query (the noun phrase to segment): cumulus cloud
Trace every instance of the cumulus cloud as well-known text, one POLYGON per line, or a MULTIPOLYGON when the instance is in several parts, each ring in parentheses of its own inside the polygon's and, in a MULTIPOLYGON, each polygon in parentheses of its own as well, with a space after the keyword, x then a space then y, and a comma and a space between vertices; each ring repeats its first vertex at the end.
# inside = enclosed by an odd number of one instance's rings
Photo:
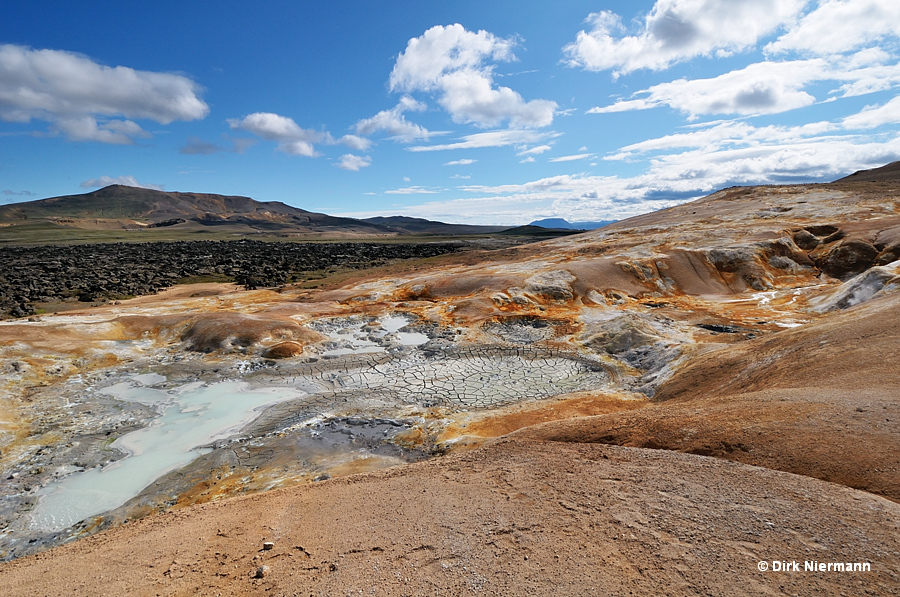
POLYGON ((398 141, 409 142, 419 139, 428 140, 430 133, 426 128, 408 121, 403 113, 409 111, 422 111, 426 109, 425 104, 416 100, 409 96, 403 96, 398 104, 393 109, 380 111, 375 116, 358 121, 355 126, 356 132, 361 135, 371 135, 382 130, 398 141))
POLYGON ((80 187, 84 189, 92 189, 104 187, 112 185, 119 185, 149 189, 163 191, 164 187, 160 185, 148 184, 138 182, 133 176, 119 176, 114 178, 106 175, 100 177, 87 180, 81 183, 80 187))
POLYGON ((372 144, 371 140, 354 135, 345 135, 337 140, 337 143, 343 144, 357 151, 366 151, 370 148, 372 144))
POLYGON ((26 190, 17 192, 9 189, 2 190, 2 195, 7 196, 19 196, 28 197, 35 196, 35 193, 26 190))
POLYGON ((593 13, 586 19, 591 31, 581 30, 575 40, 563 48, 570 65, 593 71, 613 70, 615 76, 641 69, 662 70, 675 63, 699 56, 721 55, 746 49, 754 45, 758 39, 773 32, 796 17, 809 0, 658 0, 644 19, 640 32, 625 36, 626 30, 619 16, 609 11, 593 13))
POLYGON ((637 99, 621 100, 609 106, 592 108, 587 112, 595 114, 647 109, 665 105, 687 113, 692 116, 707 114, 732 114, 751 115, 777 113, 812 104, 816 101, 814 97, 801 89, 811 82, 832 77, 827 62, 822 59, 785 62, 761 62, 709 79, 681 79, 656 85, 636 93, 637 99))
POLYGON ((442 164, 445 166, 468 165, 475 163, 478 160, 474 159, 465 158, 463 159, 452 161, 442 164))
POLYGON ((6 44, 0 46, 0 119, 13 122, 29 122, 34 119, 51 123, 51 129, 74 141, 93 141, 118 144, 134 143, 134 139, 150 136, 133 119, 147 119, 164 125, 177 120, 203 119, 210 109, 199 97, 200 87, 188 78, 180 75, 136 70, 124 66, 110 67, 101 65, 82 55, 58 50, 36 50, 22 46, 6 44))
POLYGON ((313 144, 319 142, 333 142, 331 135, 326 132, 322 132, 301 128, 293 119, 273 113, 260 113, 251 114, 241 119, 229 119, 228 123, 232 129, 245 131, 267 140, 276 142, 279 150, 287 154, 311 157, 318 156, 313 144))
POLYGON ((828 55, 847 52, 868 44, 879 41, 887 37, 900 37, 900 4, 894 0, 822 0, 816 8, 803 17, 797 25, 774 42, 767 45, 765 49, 773 54, 789 51, 807 52, 817 55, 828 55))
POLYGON ((525 145, 535 143, 552 136, 557 136, 557 133, 539 133, 535 131, 523 130, 499 130, 462 136, 461 141, 447 144, 424 146, 414 146, 407 149, 415 152, 440 151, 458 149, 466 149, 509 146, 514 145, 525 145))
POLYGON ((336 164, 339 168, 350 171, 358 171, 362 168, 370 166, 372 162, 371 156, 359 156, 352 154, 346 154, 340 157, 340 161, 336 164))
POLYGON ((409 40, 407 47, 399 56, 390 76, 390 90, 408 93, 422 91, 436 94, 438 103, 449 113, 455 122, 475 124, 484 127, 498 126, 505 121, 512 127, 543 127, 551 124, 557 106, 556 102, 540 99, 528 101, 512 89, 494 84, 494 62, 515 60, 513 50, 517 40, 499 38, 486 31, 471 32, 458 24, 446 26, 436 26, 427 30, 422 36, 409 40))

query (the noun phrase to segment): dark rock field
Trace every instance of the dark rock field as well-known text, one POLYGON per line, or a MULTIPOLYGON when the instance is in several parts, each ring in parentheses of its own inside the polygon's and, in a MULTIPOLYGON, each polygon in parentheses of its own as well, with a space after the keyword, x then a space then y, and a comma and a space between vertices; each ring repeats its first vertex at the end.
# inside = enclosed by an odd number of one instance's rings
POLYGON ((0 317, 24 317, 40 312, 36 304, 66 302, 88 303, 152 294, 186 279, 208 277, 223 281, 233 281, 249 289, 278 286, 303 279, 307 273, 338 268, 361 269, 383 265, 393 260, 431 257, 460 250, 464 246, 460 243, 382 244, 374 243, 281 243, 242 240, 238 241, 186 241, 131 244, 125 243, 4 247, 0 251, 0 317))

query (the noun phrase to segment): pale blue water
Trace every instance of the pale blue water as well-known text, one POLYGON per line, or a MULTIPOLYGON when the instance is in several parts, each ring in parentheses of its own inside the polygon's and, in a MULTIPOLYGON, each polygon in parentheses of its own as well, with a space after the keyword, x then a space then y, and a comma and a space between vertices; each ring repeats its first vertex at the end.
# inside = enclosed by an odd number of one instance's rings
MULTIPOLYGON (((148 426, 121 437, 112 445, 130 452, 126 458, 102 468, 70 475, 42 489, 43 495, 33 512, 34 527, 52 531, 64 529, 77 522, 120 506, 165 473, 186 465, 204 453, 197 447, 230 435, 254 418, 262 406, 306 395, 302 391, 291 388, 273 388, 251 389, 247 383, 234 381, 208 385, 198 382, 170 391, 152 389, 125 382, 103 390, 123 400, 159 405, 163 413, 148 426)), ((150 378, 153 383, 161 380, 150 378)))

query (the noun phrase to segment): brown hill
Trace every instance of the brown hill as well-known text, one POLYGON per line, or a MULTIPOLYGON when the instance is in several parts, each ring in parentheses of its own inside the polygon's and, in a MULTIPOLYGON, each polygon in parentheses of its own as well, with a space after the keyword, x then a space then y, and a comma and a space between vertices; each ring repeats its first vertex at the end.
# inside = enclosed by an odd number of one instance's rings
POLYGON ((507 227, 457 225, 413 218, 395 217, 363 220, 333 216, 301 209, 278 202, 260 202, 248 197, 198 193, 168 192, 118 185, 112 185, 86 194, 63 196, 0 206, 0 235, 10 237, 27 230, 38 238, 42 230, 52 230, 58 237, 60 229, 103 230, 149 230, 162 228, 189 234, 202 230, 208 232, 217 230, 238 233, 266 232, 286 236, 309 234, 336 236, 375 236, 415 234, 446 235, 495 233, 507 227))
POLYGON ((116 221, 120 226, 138 228, 147 226, 176 225, 192 222, 207 226, 231 223, 266 229, 344 229, 350 232, 381 234, 393 232, 384 227, 348 218, 340 218, 292 207, 280 202, 259 202, 247 197, 197 193, 166 192, 120 185, 112 185, 86 194, 65 196, 0 206, 0 221, 11 222, 27 220, 44 220, 61 224, 75 225, 116 221))
POLYGON ((834 182, 879 182, 894 181, 900 179, 900 161, 896 161, 878 168, 858 171, 846 177, 839 179, 834 182))

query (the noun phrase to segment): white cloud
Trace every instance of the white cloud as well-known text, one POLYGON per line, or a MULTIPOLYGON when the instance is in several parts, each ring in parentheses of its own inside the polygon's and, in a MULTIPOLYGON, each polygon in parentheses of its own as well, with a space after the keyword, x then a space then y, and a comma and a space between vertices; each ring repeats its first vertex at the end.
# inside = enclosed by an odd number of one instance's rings
POLYGON ((457 149, 466 149, 507 146, 514 145, 525 145, 538 142, 549 137, 558 136, 558 133, 541 133, 525 130, 500 130, 473 134, 462 137, 462 141, 447 144, 426 146, 414 146, 407 149, 415 152, 438 151, 457 149))
POLYGON ((529 156, 525 158, 521 160, 520 159, 520 163, 532 163, 536 161, 536 160, 533 156, 529 156))
POLYGON ((398 195, 421 194, 436 194, 442 191, 439 190, 431 189, 419 186, 411 186, 398 189, 385 191, 385 194, 393 195, 394 194, 398 195))
POLYGON ((463 186, 459 188, 468 192, 473 192, 495 194, 520 193, 527 192, 549 191, 555 189, 572 189, 579 179, 579 177, 572 175, 561 175, 521 184, 511 184, 494 186, 476 185, 463 186))
POLYGON ((714 53, 725 54, 746 49, 754 45, 760 37, 770 34, 796 17, 809 0, 658 0, 643 21, 642 30, 635 35, 619 35, 626 31, 619 16, 609 11, 592 13, 587 20, 592 30, 578 32, 576 40, 563 48, 569 64, 593 71, 614 70, 615 76, 641 69, 662 70, 675 63, 699 56, 710 56, 714 53))
POLYGON ((545 152, 553 148, 549 145, 545 144, 526 149, 523 149, 515 154, 520 156, 525 155, 537 155, 545 152))
POLYGON ((524 183, 493 186, 475 185, 464 186, 459 189, 473 196, 398 208, 394 212, 404 215, 449 221, 504 224, 526 223, 549 213, 575 221, 601 219, 621 219, 680 204, 723 187, 736 184, 775 184, 816 180, 832 180, 857 170, 872 168, 900 159, 900 134, 884 140, 874 140, 869 136, 844 135, 814 136, 816 127, 826 131, 840 127, 829 123, 815 123, 801 127, 782 127, 744 128, 745 142, 737 140, 741 135, 734 127, 748 127, 742 123, 717 123, 708 137, 736 138, 735 142, 706 144, 697 137, 646 141, 639 145, 662 149, 690 146, 696 149, 654 156, 647 171, 632 177, 571 175, 556 176, 524 183))
POLYGON ((392 91, 412 92, 417 91, 436 93, 438 102, 451 116, 455 122, 469 123, 484 127, 497 126, 506 121, 513 127, 543 127, 551 124, 557 106, 556 102, 545 100, 525 101, 520 94, 507 87, 494 85, 494 65, 489 61, 511 61, 516 59, 512 51, 516 40, 499 38, 486 31, 472 32, 457 24, 446 26, 436 26, 429 29, 421 36, 409 40, 407 47, 399 56, 390 76, 390 87, 392 91))
POLYGON ((648 97, 619 101, 609 106, 592 108, 587 112, 594 114, 646 109, 666 105, 694 116, 704 114, 735 114, 750 115, 776 113, 809 105, 815 102, 815 98, 801 89, 809 83, 831 77, 827 63, 821 59, 785 62, 761 62, 709 79, 682 79, 653 86, 634 94, 648 97))
POLYGON ((148 119, 164 125, 177 120, 203 119, 210 109, 199 97, 200 87, 188 78, 180 75, 135 70, 124 66, 111 67, 103 66, 79 54, 56 50, 34 50, 26 47, 0 44, 0 119, 15 122, 28 122, 34 119, 50 122, 55 130, 76 141, 94 141, 119 144, 133 143, 134 139, 149 136, 141 127, 130 119, 148 119))
POLYGON ((566 162, 580 160, 594 157, 596 155, 592 153, 586 153, 582 154, 579 154, 563 156, 549 159, 548 162, 555 163, 562 162, 566 162))
POLYGON ((348 135, 343 136, 337 140, 337 143, 343 144, 357 151, 366 151, 370 148, 372 144, 371 140, 354 135, 348 135))
POLYGON ((53 124, 53 129, 63 133, 71 141, 92 141, 113 144, 133 144, 136 138, 146 138, 152 136, 131 120, 116 120, 98 121, 95 117, 88 115, 83 116, 59 118, 53 124))
POLYGON ((817 55, 828 55, 847 52, 865 45, 890 37, 900 37, 900 4, 895 0, 821 0, 816 8, 802 18, 797 26, 793 28, 765 48, 768 52, 777 53, 789 51, 807 52, 817 55))
POLYGON ((299 127, 293 119, 272 113, 253 113, 241 119, 228 119, 231 129, 247 131, 264 139, 277 142, 279 150, 285 153, 309 157, 314 157, 319 155, 315 150, 313 143, 320 142, 333 142, 329 134, 299 127))
POLYGON ((452 161, 442 164, 445 166, 468 165, 473 164, 479 160, 466 158, 463 159, 452 161))
POLYGON ((355 126, 356 133, 363 135, 371 135, 379 131, 385 131, 397 141, 410 142, 419 139, 427 140, 431 134, 426 128, 408 121, 402 113, 409 111, 422 111, 427 108, 424 104, 408 96, 403 96, 397 106, 389 110, 380 111, 373 117, 358 121, 355 126))
POLYGON ((114 185, 119 185, 149 189, 163 191, 164 187, 160 185, 148 184, 138 182, 133 176, 119 176, 114 178, 105 175, 100 177, 87 180, 81 183, 80 187, 86 189, 99 188, 114 185))
POLYGON ((339 168, 350 171, 358 171, 362 168, 370 166, 372 161, 371 157, 367 156, 357 156, 353 154, 346 154, 340 157, 340 161, 336 164, 339 168))
MULTIPOLYGON (((855 69, 835 69, 831 75, 834 80, 847 82, 834 91, 840 93, 841 97, 853 97, 890 89, 900 84, 900 64, 896 63, 892 64, 874 64, 855 69)), ((844 58, 837 58, 838 66, 844 58)))
POLYGON ((854 115, 849 116, 843 119, 842 123, 845 128, 852 129, 868 129, 877 127, 884 124, 893 124, 900 123, 900 95, 881 106, 868 106, 860 112, 854 115))
POLYGON ((709 152, 715 152, 727 147, 757 145, 767 143, 783 144, 796 143, 840 128, 831 122, 818 122, 792 127, 777 126, 755 127, 744 122, 718 122, 705 124, 705 128, 693 127, 691 132, 674 134, 621 147, 616 153, 604 158, 606 160, 621 160, 628 159, 640 154, 677 149, 702 149, 709 152))

